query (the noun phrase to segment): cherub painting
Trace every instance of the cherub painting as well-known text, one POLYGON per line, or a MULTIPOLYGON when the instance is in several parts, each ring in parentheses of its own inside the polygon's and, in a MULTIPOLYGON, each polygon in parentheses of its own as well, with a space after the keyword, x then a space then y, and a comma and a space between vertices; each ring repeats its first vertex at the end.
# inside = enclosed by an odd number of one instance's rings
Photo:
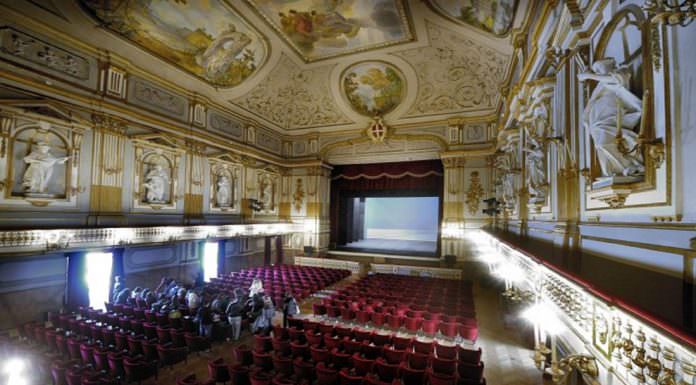
POLYGON ((226 87, 238 85, 254 73, 266 60, 267 50, 262 37, 224 1, 202 0, 173 1, 161 0, 116 0, 107 2, 98 0, 80 0, 83 4, 103 26, 152 53, 199 77, 216 86, 226 87))
POLYGON ((256 7, 264 17, 289 43, 306 61, 313 61, 371 48, 411 41, 413 37, 408 23, 404 4, 397 0, 247 0, 252 6, 256 7))

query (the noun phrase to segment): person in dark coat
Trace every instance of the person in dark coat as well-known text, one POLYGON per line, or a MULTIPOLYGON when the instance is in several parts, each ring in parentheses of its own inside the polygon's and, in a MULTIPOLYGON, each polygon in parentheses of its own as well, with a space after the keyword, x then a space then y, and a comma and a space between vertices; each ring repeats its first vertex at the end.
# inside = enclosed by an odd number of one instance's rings
POLYGON ((294 297, 292 296, 291 292, 287 291, 284 296, 282 309, 283 311, 283 327, 285 328, 289 327, 289 323, 288 319, 300 313, 298 304, 294 297))

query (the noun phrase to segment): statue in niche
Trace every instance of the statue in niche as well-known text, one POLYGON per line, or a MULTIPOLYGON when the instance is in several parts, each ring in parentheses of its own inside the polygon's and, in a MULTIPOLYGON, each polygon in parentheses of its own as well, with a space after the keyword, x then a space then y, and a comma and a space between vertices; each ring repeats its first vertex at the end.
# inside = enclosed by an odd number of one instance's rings
POLYGON ((543 142, 545 138, 537 136, 538 133, 546 133, 546 127, 547 117, 546 109, 542 107, 536 107, 533 112, 534 122, 534 130, 524 128, 527 133, 525 147, 523 150, 526 154, 527 172, 527 182, 530 196, 534 202, 545 202, 547 185, 547 179, 545 163, 545 150, 543 142))
POLYGON ((260 187, 260 200, 263 206, 264 210, 273 210, 273 189, 272 180, 267 177, 262 180, 260 187))
POLYGON ((218 178, 217 182, 216 201, 218 207, 230 207, 232 200, 232 184, 229 177, 225 174, 221 174, 218 178))
POLYGON ((598 82, 588 101, 584 113, 584 125, 592 137, 601 171, 601 177, 631 179, 637 179, 645 173, 644 161, 640 149, 638 135, 635 130, 641 120, 642 112, 642 100, 629 90, 630 73, 627 68, 618 68, 613 57, 595 61, 592 66, 592 72, 578 74, 579 81, 594 80, 598 82))
POLYGON ((49 183, 53 174, 55 165, 64 163, 71 157, 55 157, 50 152, 51 146, 45 142, 38 142, 31 151, 29 155, 25 156, 23 159, 28 166, 23 176, 23 185, 26 196, 47 196, 49 183))
POLYGON ((146 202, 151 203, 165 203, 165 194, 166 190, 169 185, 169 174, 164 170, 163 165, 155 164, 145 176, 145 182, 143 186, 146 190, 146 202))
POLYGON ((499 179, 499 184, 500 188, 498 192, 500 195, 506 207, 512 209, 514 206, 515 201, 514 182, 514 177, 509 156, 505 155, 499 155, 495 161, 495 166, 500 174, 499 179))

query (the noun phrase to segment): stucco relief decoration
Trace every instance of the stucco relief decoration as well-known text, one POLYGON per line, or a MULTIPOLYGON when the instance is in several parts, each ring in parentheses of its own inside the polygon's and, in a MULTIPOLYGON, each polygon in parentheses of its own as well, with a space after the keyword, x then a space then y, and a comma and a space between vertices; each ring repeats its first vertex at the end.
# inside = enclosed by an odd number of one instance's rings
POLYGON ((472 171, 470 174, 469 187, 466 193, 466 201, 467 207, 469 214, 474 215, 478 213, 481 200, 484 195, 484 191, 483 187, 481 183, 480 176, 478 171, 472 171))
POLYGON ((374 143, 383 143, 387 137, 388 131, 388 127, 381 118, 377 117, 372 121, 366 131, 368 138, 374 143))
POLYGON ((262 118, 286 129, 316 127, 326 125, 346 124, 351 122, 339 109, 329 88, 328 83, 331 66, 325 66, 307 70, 303 70, 284 55, 275 68, 261 83, 245 96, 231 102, 262 118))
POLYGON ((345 72, 342 78, 343 91, 353 109, 364 116, 383 116, 394 109, 402 101, 405 86, 402 73, 395 67, 383 62, 363 62, 349 67, 345 72))
POLYGON ((60 72, 77 79, 85 80, 89 78, 89 62, 84 58, 73 53, 69 52, 12 28, 6 27, 0 29, 0 51, 7 54, 26 60, 45 68, 60 72))
POLYGON ((305 61, 309 62, 410 41, 413 39, 404 2, 400 0, 344 0, 340 1, 320 0, 247 0, 257 11, 305 61))
POLYGON ((186 110, 186 103, 184 99, 179 96, 166 91, 163 89, 135 78, 133 81, 133 88, 134 92, 132 96, 137 101, 142 103, 147 106, 151 106, 162 109, 170 113, 178 115, 183 115, 186 110))
POLYGON ((506 35, 511 28, 515 12, 517 0, 489 0, 485 1, 473 0, 428 0, 428 4, 437 12, 445 17, 460 23, 467 24, 499 36, 506 35))
POLYGON ((209 127, 215 130, 221 131, 225 133, 229 134, 240 139, 243 135, 243 124, 235 120, 226 117, 216 112, 211 112, 209 115, 209 127))
POLYGON ((303 182, 302 178, 296 178, 295 191, 293 195, 293 206, 297 212, 301 211, 305 196, 305 190, 304 192, 303 182))
POLYGON ((244 20, 236 11, 223 1, 189 0, 185 1, 125 0, 108 1, 92 0, 81 0, 81 2, 104 27, 184 70, 216 86, 226 87, 238 85, 254 73, 266 60, 267 50, 263 37, 244 20))
POLYGON ((428 32, 431 46, 394 53, 412 64, 416 71, 419 85, 415 102, 408 112, 406 116, 419 116, 427 114, 491 111, 495 108, 499 97, 499 86, 505 77, 505 70, 510 57, 480 44, 472 40, 432 24, 428 24, 428 32))

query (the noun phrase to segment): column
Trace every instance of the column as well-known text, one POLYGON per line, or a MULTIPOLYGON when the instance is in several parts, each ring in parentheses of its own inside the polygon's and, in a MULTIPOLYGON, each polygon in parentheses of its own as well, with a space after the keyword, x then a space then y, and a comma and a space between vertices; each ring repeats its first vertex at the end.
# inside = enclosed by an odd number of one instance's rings
POLYGON ((93 136, 93 149, 92 170, 90 192, 90 221, 97 225, 102 224, 103 216, 122 216, 122 192, 124 169, 125 165, 124 156, 126 137, 126 127, 125 122, 103 115, 95 115, 91 117, 94 125, 93 136))

